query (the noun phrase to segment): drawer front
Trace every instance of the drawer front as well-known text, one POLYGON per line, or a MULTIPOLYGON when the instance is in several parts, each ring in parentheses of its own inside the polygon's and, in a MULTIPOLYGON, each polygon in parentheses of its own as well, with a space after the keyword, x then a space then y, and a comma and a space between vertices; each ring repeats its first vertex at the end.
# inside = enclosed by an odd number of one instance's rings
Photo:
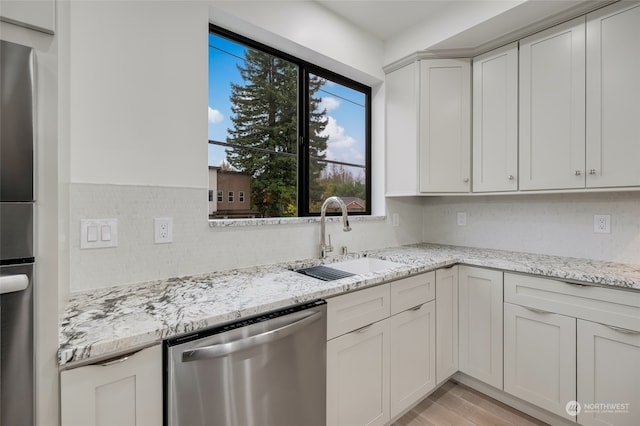
POLYGON ((549 312, 557 313, 577 318, 615 326, 640 332, 640 292, 605 288, 595 286, 571 284, 555 280, 508 273, 504 274, 504 301, 549 312))
POLYGON ((390 283, 391 301, 391 316, 398 313, 425 303, 435 299, 435 271, 430 272, 406 278, 390 283))
POLYGON ((327 300, 327 339, 331 339, 360 328, 383 319, 389 317, 390 313, 390 284, 384 284, 375 287, 350 293, 333 298, 327 300))

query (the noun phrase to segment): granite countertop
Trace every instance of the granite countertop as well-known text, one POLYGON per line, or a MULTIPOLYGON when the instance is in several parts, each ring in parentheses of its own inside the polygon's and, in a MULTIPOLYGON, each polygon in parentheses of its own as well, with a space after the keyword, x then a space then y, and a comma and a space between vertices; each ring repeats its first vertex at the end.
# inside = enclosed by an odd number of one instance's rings
POLYGON ((85 363, 157 343, 163 339, 299 303, 332 296, 403 277, 459 263, 508 271, 532 274, 574 282, 607 286, 623 289, 640 290, 640 266, 583 259, 485 249, 429 244, 418 244, 369 251, 328 259, 325 263, 367 256, 396 262, 402 265, 379 272, 326 282, 297 273, 291 270, 320 264, 318 259, 215 272, 208 274, 175 278, 127 286, 121 286, 71 294, 60 324, 58 357, 60 365, 85 363))

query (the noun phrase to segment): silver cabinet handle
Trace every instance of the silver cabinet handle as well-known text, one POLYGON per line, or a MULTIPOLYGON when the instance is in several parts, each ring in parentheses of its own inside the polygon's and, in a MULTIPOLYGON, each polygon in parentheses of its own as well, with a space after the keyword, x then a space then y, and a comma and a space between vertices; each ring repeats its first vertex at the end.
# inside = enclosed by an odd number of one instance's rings
POLYGON ((128 353, 115 358, 110 359, 103 361, 98 364, 100 366, 106 367, 117 364, 123 363, 133 356, 142 351, 142 349, 132 352, 128 353))
POLYGON ((182 362, 188 362, 200 360, 213 359, 228 355, 232 353, 251 348, 260 345, 272 342, 290 335, 316 321, 320 319, 322 315, 319 311, 312 314, 309 314, 303 318, 279 328, 256 335, 241 339, 229 342, 188 350, 182 351, 182 362))
POLYGON ((411 311, 419 311, 422 307, 425 304, 420 304, 422 305, 419 305, 415 307, 408 309, 411 311))
POLYGON ((521 306, 526 309, 532 312, 540 314, 550 314, 550 312, 538 309, 520 305, 521 306))
POLYGON ((625 334, 636 335, 640 334, 640 331, 635 331, 613 326, 605 324, 602 325, 604 325, 608 328, 609 328, 617 332, 623 333, 625 334))
POLYGON ((508 180, 512 181, 513 180, 515 179, 514 175, 508 175, 508 180))
POLYGON ((354 331, 356 333, 363 333, 367 331, 371 326, 373 324, 369 324, 354 331))
POLYGON ((582 170, 575 170, 574 174, 576 175, 574 176, 580 176, 582 172, 580 171, 582 170))
POLYGON ((464 181, 464 183, 468 183, 469 182, 469 178, 465 178, 464 181))
POLYGON ((589 174, 592 175, 596 175, 596 169, 590 169, 589 174))

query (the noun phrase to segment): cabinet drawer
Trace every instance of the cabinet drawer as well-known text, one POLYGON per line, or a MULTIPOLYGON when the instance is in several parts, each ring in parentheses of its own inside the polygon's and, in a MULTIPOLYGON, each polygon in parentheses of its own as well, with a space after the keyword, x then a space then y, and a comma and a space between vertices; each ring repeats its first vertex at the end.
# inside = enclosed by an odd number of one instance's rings
POLYGON ((327 300, 327 339, 331 339, 383 319, 389 317, 390 313, 390 294, 389 283, 374 287, 350 293, 333 298, 327 300))
POLYGON ((410 277, 390 283, 391 301, 391 315, 393 315, 435 299, 435 271, 434 271, 410 277))
POLYGON ((557 313, 577 318, 611 325, 631 330, 640 331, 640 292, 605 288, 595 286, 572 284, 555 280, 508 273, 504 274, 504 301, 545 311, 557 313))

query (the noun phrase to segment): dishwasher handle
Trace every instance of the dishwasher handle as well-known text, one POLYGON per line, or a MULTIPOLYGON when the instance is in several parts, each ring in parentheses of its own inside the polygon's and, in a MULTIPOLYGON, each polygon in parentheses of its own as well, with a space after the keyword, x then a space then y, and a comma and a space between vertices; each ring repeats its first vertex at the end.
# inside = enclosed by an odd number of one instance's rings
POLYGON ((290 335, 316 321, 322 317, 322 312, 316 312, 307 315, 301 319, 278 328, 256 335, 229 342, 193 349, 182 351, 182 362, 187 362, 219 358, 226 355, 260 345, 272 342, 290 335))

